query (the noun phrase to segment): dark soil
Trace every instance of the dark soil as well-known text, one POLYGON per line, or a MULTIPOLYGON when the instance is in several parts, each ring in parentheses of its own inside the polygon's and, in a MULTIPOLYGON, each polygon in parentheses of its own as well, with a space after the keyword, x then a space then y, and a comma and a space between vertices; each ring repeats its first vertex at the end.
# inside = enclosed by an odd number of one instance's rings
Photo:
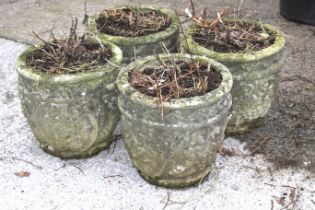
POLYGON ((180 61, 178 62, 174 62, 175 64, 168 66, 164 65, 155 67, 148 67, 142 72, 134 70, 129 73, 129 81, 131 85, 142 93, 149 96, 158 97, 162 99, 162 101, 167 101, 174 98, 183 98, 188 97, 199 96, 211 91, 219 87, 222 81, 222 75, 214 69, 210 67, 207 63, 196 63, 180 61))
POLYGON ((111 51, 105 47, 103 48, 97 43, 91 43, 84 41, 79 43, 71 44, 66 44, 66 40, 58 40, 57 42, 53 42, 35 50, 27 56, 26 62, 29 67, 31 67, 37 71, 48 73, 60 74, 65 73, 74 73, 79 72, 90 71, 107 63, 107 61, 112 57, 111 51))
POLYGON ((218 21, 216 25, 211 25, 211 22, 208 23, 204 22, 197 27, 193 35, 193 39, 199 44, 204 47, 218 52, 224 52, 233 53, 238 52, 257 51, 266 48, 274 43, 275 38, 275 34, 270 33, 260 26, 252 23, 242 22, 232 22, 224 21, 224 25, 218 21))
POLYGON ((162 31, 169 27, 171 23, 171 18, 164 14, 155 11, 151 11, 145 12, 139 10, 128 8, 121 9, 117 9, 105 10, 101 13, 99 18, 96 21, 98 31, 102 32, 102 33, 115 36, 132 37, 136 37, 143 36, 151 34, 162 31))

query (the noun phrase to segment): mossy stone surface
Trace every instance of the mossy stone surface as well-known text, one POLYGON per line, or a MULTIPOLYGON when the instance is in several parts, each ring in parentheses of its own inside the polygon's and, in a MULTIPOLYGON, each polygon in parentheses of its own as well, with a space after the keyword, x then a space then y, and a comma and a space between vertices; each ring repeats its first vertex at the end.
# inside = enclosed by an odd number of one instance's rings
MULTIPOLYGON (((276 36, 273 44, 266 48, 258 51, 249 51, 245 53, 223 53, 204 48, 194 41, 192 35, 196 29, 196 25, 191 25, 185 33, 186 39, 182 38, 181 42, 185 52, 187 52, 198 55, 203 55, 218 61, 222 63, 229 68, 233 76, 233 87, 231 92, 233 97, 233 103, 231 111, 231 118, 227 127, 227 133, 236 133, 243 132, 253 127, 260 125, 270 108, 275 91, 278 85, 279 76, 283 65, 283 50, 285 43, 285 39, 282 33, 272 26, 268 24, 263 24, 264 28, 276 36)), ((235 21, 245 21, 255 23, 260 25, 262 23, 251 20, 232 19, 235 21)))
POLYGON ((131 7, 136 10, 147 11, 155 11, 166 15, 171 18, 171 23, 169 27, 162 31, 143 36, 136 37, 132 37, 114 36, 102 33, 97 30, 96 21, 99 17, 99 14, 89 17, 87 27, 88 31, 98 36, 102 40, 110 41, 118 46, 122 49, 123 53, 123 62, 128 63, 133 60, 137 57, 143 57, 157 53, 161 53, 163 52, 161 43, 165 43, 164 44, 170 52, 176 52, 180 42, 179 35, 180 21, 174 12, 166 9, 160 9, 148 7, 131 7))
MULTIPOLYGON (((232 76, 226 67, 215 61, 202 56, 192 56, 184 54, 172 54, 174 60, 179 61, 184 60, 191 63, 191 59, 211 63, 212 67, 221 73, 223 80, 220 86, 216 89, 201 96, 186 98, 173 99, 168 102, 163 102, 163 106, 164 114, 162 119, 160 110, 157 105, 157 97, 152 97, 141 93, 130 85, 128 81, 128 70, 137 68, 142 72, 146 67, 159 64, 154 56, 150 56, 132 63, 119 73, 117 83, 120 93, 118 105, 122 115, 122 129, 124 142, 130 156, 134 165, 142 176, 148 181, 157 185, 167 187, 184 187, 189 186, 200 181, 210 172, 212 162, 216 156, 216 151, 223 142, 225 129, 227 124, 229 111, 232 103, 232 99, 230 93, 232 86, 232 76)), ((160 55, 161 59, 165 62, 170 62, 169 55, 160 55)))
POLYGON ((17 71, 19 75, 19 90, 22 106, 22 110, 32 130, 42 149, 49 153, 62 158, 81 158, 90 156, 105 148, 112 141, 112 133, 120 117, 116 102, 118 93, 115 81, 118 71, 117 67, 111 64, 120 65, 122 58, 122 52, 118 47, 110 43, 103 43, 106 47, 110 48, 112 52, 112 56, 109 63, 92 71, 72 74, 49 74, 35 71, 26 65, 26 57, 37 47, 31 47, 25 50, 19 57, 17 61, 17 71))

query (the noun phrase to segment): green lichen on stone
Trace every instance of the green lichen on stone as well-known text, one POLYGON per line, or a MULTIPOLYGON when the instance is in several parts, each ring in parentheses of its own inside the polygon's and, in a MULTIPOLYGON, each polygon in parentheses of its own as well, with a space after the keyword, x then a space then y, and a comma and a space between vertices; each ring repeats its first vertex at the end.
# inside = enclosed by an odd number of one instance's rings
POLYGON ((172 12, 166 9, 159 9, 147 7, 132 7, 132 9, 144 11, 152 11, 152 10, 168 15, 171 19, 171 25, 163 31, 143 36, 137 37, 132 37, 114 36, 102 33, 97 30, 96 21, 99 16, 99 14, 89 17, 87 27, 88 31, 98 36, 100 39, 112 42, 121 48, 123 52, 124 62, 130 62, 133 58, 138 57, 143 57, 157 53, 162 53, 163 51, 160 43, 164 43, 164 44, 170 52, 175 52, 179 45, 179 33, 180 21, 178 17, 172 12))
MULTIPOLYGON (((209 173, 218 148, 223 143, 224 133, 228 119, 228 115, 232 101, 230 93, 232 86, 232 76, 226 67, 219 63, 203 56, 193 56, 182 54, 172 54, 175 61, 184 60, 191 63, 191 59, 209 63, 218 71, 221 73, 223 80, 220 86, 216 89, 201 96, 187 98, 173 99, 162 104, 164 112, 162 119, 160 110, 157 105, 157 98, 145 95, 141 93, 131 86, 128 81, 128 71, 135 68, 142 72, 146 67, 160 64, 153 55, 132 63, 119 73, 117 83, 120 94, 118 104, 120 110, 122 114, 122 128, 124 142, 134 165, 142 176, 148 181, 157 185, 168 187, 184 187, 189 186, 200 181, 209 173)), ((170 62, 169 55, 160 55, 161 59, 165 62, 170 62)))
MULTIPOLYGON (((233 104, 231 111, 231 117, 227 129, 227 133, 235 133, 245 131, 260 124, 263 120, 270 108, 277 85, 278 85, 279 75, 283 65, 282 51, 285 44, 285 39, 282 33, 272 26, 268 24, 263 24, 264 29, 276 37, 272 45, 264 49, 257 51, 250 51, 243 53, 228 53, 216 52, 212 50, 204 48, 194 41, 192 36, 196 28, 196 24, 189 27, 185 34, 186 39, 182 38, 181 43, 185 52, 187 52, 198 55, 203 55, 216 60, 222 63, 229 68, 233 76, 234 81, 232 90, 233 104)), ((235 21, 243 21, 254 23, 261 26, 261 23, 253 20, 248 20, 232 19, 235 21)))
POLYGON ((17 61, 17 70, 19 74, 19 90, 22 106, 22 110, 36 138, 39 142, 42 149, 49 153, 62 158, 80 158, 90 156, 105 148, 112 141, 112 133, 120 117, 119 111, 117 107, 117 97, 118 93, 115 81, 118 71, 116 65, 120 65, 122 58, 122 52, 118 47, 110 43, 102 43, 112 51, 112 56, 108 64, 88 72, 77 73, 73 74, 49 74, 41 72, 36 72, 26 65, 26 57, 37 47, 31 47, 25 50, 19 57, 17 61))

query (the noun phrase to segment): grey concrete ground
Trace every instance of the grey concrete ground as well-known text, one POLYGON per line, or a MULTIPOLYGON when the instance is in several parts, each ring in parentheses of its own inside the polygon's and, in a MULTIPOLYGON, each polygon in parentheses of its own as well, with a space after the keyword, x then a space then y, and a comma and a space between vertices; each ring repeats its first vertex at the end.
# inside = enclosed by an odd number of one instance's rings
MULTIPOLYGON (((1 36, 27 43, 36 43, 38 40, 31 36, 33 30, 34 31, 39 33, 43 36, 48 35, 51 28, 55 28, 54 32, 57 34, 63 34, 64 32, 68 32, 71 20, 71 17, 77 17, 82 19, 84 16, 84 2, 87 2, 87 13, 92 14, 100 11, 105 8, 123 5, 139 5, 139 4, 163 7, 171 9, 177 8, 179 11, 183 11, 189 4, 189 0, 132 0, 128 1, 124 0, 116 0, 112 1, 108 0, 74 0, 70 1, 56 0, 1 0, 0 11, 0 34, 1 36)), ((234 8, 237 5, 241 5, 244 15, 251 17, 260 18, 265 21, 278 25, 282 23, 283 19, 280 18, 278 14, 278 2, 274 0, 195 0, 195 6, 197 11, 201 11, 201 8, 208 7, 209 11, 216 15, 217 8, 228 7, 234 8)))
MULTIPOLYGON (((168 190, 150 185, 143 180, 132 166, 121 139, 107 151, 89 159, 64 161, 45 153, 40 150, 21 112, 17 89, 17 75, 15 71, 15 59, 27 45, 7 40, 17 40, 24 43, 36 43, 35 37, 30 36, 32 30, 38 32, 44 37, 48 35, 47 31, 55 24, 55 34, 61 34, 68 31, 71 16, 84 17, 84 0, 63 1, 59 0, 0 0, 0 36, 8 39, 0 39, 0 197, 1 209, 155 209, 227 209, 257 210, 279 209, 310 210, 315 209, 315 99, 315 73, 315 27, 302 25, 287 21, 278 15, 278 0, 244 0, 241 7, 246 9, 242 15, 261 19, 277 26, 286 33, 288 41, 285 52, 285 64, 281 76, 281 82, 275 102, 264 125, 243 135, 236 136, 240 141, 230 138, 225 140, 225 147, 234 149, 236 154, 230 157, 218 155, 213 171, 200 185, 180 190, 168 190), (15 176, 15 172, 30 172, 28 177, 15 176), (253 151, 259 154, 249 155, 253 151)), ((94 0, 87 2, 88 13, 93 13, 107 7, 126 3, 131 4, 144 3, 172 8, 177 7, 180 11, 185 7, 184 2, 179 0, 167 1, 150 1, 146 0, 128 1, 120 0, 114 1, 94 0)), ((212 11, 221 6, 234 5, 236 0, 195 0, 198 9, 206 5, 212 11)))

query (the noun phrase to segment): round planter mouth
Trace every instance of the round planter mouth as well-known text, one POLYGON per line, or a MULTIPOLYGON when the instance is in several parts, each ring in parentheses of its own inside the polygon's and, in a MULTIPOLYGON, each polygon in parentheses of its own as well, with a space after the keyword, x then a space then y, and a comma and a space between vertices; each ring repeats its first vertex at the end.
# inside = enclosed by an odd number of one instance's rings
MULTIPOLYGON (((140 6, 138 7, 131 7, 132 9, 144 11, 155 11, 159 13, 164 14, 170 17, 171 19, 171 23, 165 30, 158 32, 146 35, 145 36, 133 37, 115 36, 106 34, 99 32, 98 31, 96 24, 96 20, 99 18, 100 14, 99 14, 89 17, 88 22, 88 27, 87 25, 88 31, 89 31, 103 39, 121 45, 131 46, 136 45, 142 45, 147 44, 154 43, 158 40, 164 40, 170 37, 174 34, 179 32, 180 21, 177 15, 170 10, 166 9, 159 9, 151 7, 145 6, 140 6)), ((126 7, 122 7, 120 8, 114 8, 117 9, 121 9, 126 7)))
MULTIPOLYGON (((90 80, 98 79, 114 71, 117 71, 117 66, 121 64, 122 58, 122 53, 121 49, 117 46, 109 42, 102 41, 102 44, 107 47, 111 50, 112 56, 106 64, 100 67, 96 68, 92 71, 88 72, 82 72, 71 74, 50 74, 43 72, 36 72, 30 67, 26 65, 26 59, 29 54, 35 49, 42 47, 44 44, 36 46, 32 46, 28 48, 18 57, 16 65, 16 69, 19 74, 24 77, 37 82, 41 81, 51 83, 58 83, 62 84, 67 83, 77 83, 90 80)), ((89 40, 92 42, 97 42, 97 39, 90 38, 89 40)))
MULTIPOLYGON (((172 56, 174 60, 190 60, 206 62, 213 67, 219 72, 220 72, 222 77, 222 81, 219 87, 203 95, 199 96, 184 98, 172 99, 168 102, 163 102, 162 104, 163 108, 174 109, 193 109, 198 107, 202 107, 207 105, 212 104, 220 100, 223 96, 228 94, 232 88, 233 82, 232 76, 229 70, 222 64, 218 62, 204 56, 193 55, 185 54, 161 54, 159 58, 165 61, 169 60, 169 57, 172 56)), ((155 56, 149 56, 147 57, 136 61, 130 64, 122 70, 120 72, 117 79, 117 83, 118 89, 122 97, 126 97, 130 100, 136 103, 154 108, 158 107, 157 106, 157 97, 148 96, 142 93, 131 86, 128 80, 128 74, 131 69, 137 69, 141 71, 146 67, 155 63, 158 62, 155 56)))
MULTIPOLYGON (((263 59, 271 56, 279 52, 284 47, 285 43, 285 39, 283 33, 273 26, 269 24, 262 24, 264 28, 270 32, 275 35, 275 40, 273 44, 266 48, 261 50, 255 51, 244 52, 232 53, 227 53, 214 51, 201 46, 194 40, 192 36, 197 26, 196 24, 192 24, 186 31, 185 38, 182 38, 182 43, 185 49, 192 53, 196 54, 203 55, 210 57, 221 62, 238 62, 243 63, 255 61, 263 59)), ((261 22, 254 20, 244 19, 240 19, 236 18, 234 19, 223 19, 226 21, 231 21, 242 22, 253 23, 261 26, 261 22)))

